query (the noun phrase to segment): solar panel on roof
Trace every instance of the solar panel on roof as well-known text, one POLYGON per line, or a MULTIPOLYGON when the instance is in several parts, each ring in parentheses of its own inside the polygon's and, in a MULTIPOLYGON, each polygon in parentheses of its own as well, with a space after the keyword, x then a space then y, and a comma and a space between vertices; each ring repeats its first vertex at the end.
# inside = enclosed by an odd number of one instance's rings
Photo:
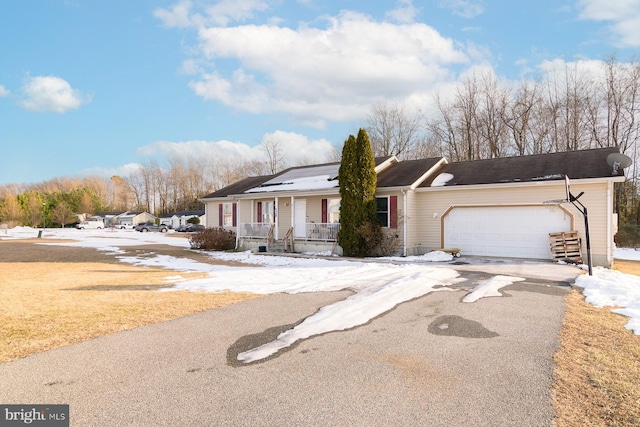
POLYGON ((328 165, 309 167, 305 167, 293 169, 265 182, 260 186, 268 186, 281 184, 293 181, 298 179, 319 176, 329 176, 333 178, 338 175, 340 164, 331 164, 333 165, 328 165))

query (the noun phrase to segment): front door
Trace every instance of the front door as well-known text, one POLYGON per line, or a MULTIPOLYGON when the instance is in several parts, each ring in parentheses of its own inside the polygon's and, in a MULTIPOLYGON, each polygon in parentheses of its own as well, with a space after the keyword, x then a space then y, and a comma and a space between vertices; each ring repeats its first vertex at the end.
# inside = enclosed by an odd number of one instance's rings
POLYGON ((306 238, 306 199, 296 199, 294 203, 294 237, 299 238, 306 238))

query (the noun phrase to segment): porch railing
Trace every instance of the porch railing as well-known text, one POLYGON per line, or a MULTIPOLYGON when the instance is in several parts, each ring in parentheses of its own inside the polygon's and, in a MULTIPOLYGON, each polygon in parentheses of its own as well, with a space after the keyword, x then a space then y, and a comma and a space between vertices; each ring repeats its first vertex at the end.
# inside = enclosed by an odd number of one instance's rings
POLYGON ((276 225, 271 224, 270 228, 269 228, 266 240, 266 248, 268 252, 275 240, 274 238, 275 226, 276 225))
MULTIPOLYGON (((304 224, 304 236, 298 231, 293 231, 293 240, 319 241, 337 241, 338 232, 340 227, 339 223, 316 223, 313 222, 304 224)), ((237 230, 239 238, 252 239, 269 239, 271 231, 273 234, 274 225, 269 223, 241 223, 237 230)))
POLYGON ((293 227, 290 227, 287 231, 283 240, 284 240, 285 247, 285 251, 294 252, 294 246, 293 227))
POLYGON ((249 238, 264 239, 268 237, 270 229, 272 228, 273 224, 267 223, 242 223, 238 229, 239 237, 245 238, 249 238))
POLYGON ((305 224, 306 234, 306 240, 313 241, 336 241, 338 236, 339 227, 340 227, 339 223, 315 223, 314 222, 305 224))

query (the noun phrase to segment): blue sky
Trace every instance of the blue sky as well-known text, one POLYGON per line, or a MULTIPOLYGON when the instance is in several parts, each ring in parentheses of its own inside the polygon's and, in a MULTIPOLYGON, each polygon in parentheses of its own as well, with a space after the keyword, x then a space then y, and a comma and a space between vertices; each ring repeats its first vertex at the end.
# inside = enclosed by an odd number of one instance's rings
POLYGON ((379 1, 341 0, 193 0, 189 1, 111 0, 26 0, 0 3, 0 183, 35 183, 59 177, 125 175, 139 164, 156 160, 162 163, 172 156, 199 156, 204 151, 256 160, 262 153, 257 147, 266 137, 282 140, 292 162, 301 157, 323 160, 332 145, 338 146, 364 124, 373 104, 383 101, 425 109, 435 92, 444 93, 470 69, 490 68, 502 79, 514 81, 540 73, 549 62, 597 61, 615 53, 622 62, 636 55, 640 46, 640 0, 550 0, 528 1, 422 0, 379 1))

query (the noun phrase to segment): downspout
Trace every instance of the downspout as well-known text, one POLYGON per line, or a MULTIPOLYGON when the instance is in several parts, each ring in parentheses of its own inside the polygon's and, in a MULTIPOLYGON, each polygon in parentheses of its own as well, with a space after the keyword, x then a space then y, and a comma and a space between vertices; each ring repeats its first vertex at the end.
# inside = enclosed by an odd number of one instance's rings
POLYGON ((237 199, 235 200, 236 204, 236 216, 235 220, 236 224, 236 241, 235 250, 238 250, 239 246, 240 223, 239 218, 240 220, 240 204, 238 200, 237 199))
POLYGON ((403 195, 403 256, 407 257, 407 195, 405 190, 401 188, 401 192, 403 195))

